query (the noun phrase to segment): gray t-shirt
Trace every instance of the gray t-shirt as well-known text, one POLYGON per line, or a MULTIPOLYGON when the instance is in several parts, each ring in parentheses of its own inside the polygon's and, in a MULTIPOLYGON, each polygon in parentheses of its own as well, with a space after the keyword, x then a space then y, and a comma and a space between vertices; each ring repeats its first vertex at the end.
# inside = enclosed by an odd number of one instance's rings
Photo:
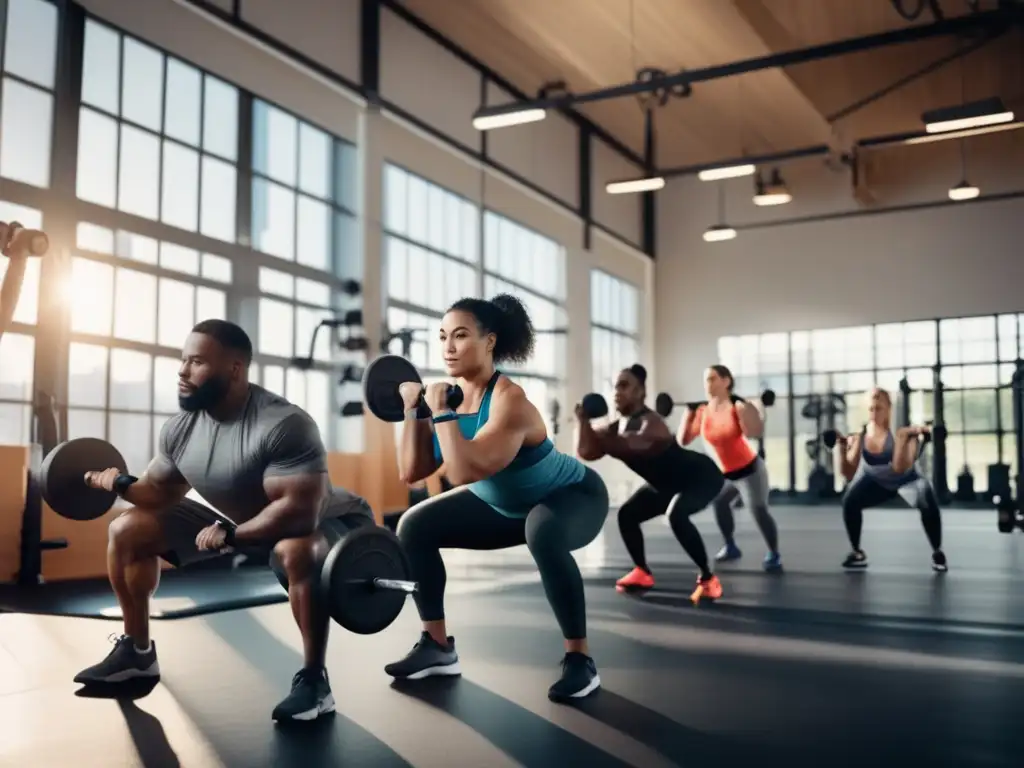
POLYGON ((322 474, 328 491, 319 519, 355 513, 373 515, 364 499, 342 489, 330 489, 325 449, 317 425, 305 411, 283 398, 256 385, 250 385, 250 395, 240 414, 233 421, 217 421, 204 411, 180 413, 169 419, 162 429, 155 461, 162 472, 177 472, 207 503, 238 524, 257 516, 270 502, 263 485, 265 477, 304 474, 322 474))

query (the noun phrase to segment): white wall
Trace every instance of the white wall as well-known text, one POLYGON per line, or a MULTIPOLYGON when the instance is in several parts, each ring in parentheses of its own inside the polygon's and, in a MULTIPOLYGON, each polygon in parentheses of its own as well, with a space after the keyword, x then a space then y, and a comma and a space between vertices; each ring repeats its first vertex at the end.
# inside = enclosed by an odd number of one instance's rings
MULTIPOLYGON (((567 250, 568 375, 563 414, 591 388, 589 269, 597 267, 650 291, 654 274, 652 261, 634 249, 595 230, 590 250, 584 248, 582 223, 576 214, 475 161, 389 112, 367 108, 360 97, 300 66, 181 0, 151 0, 131 4, 119 0, 82 0, 88 11, 217 75, 357 143, 360 151, 362 242, 365 258, 364 319, 372 350, 376 348, 384 310, 381 239, 383 166, 390 161, 554 239, 567 250)), ((381 94, 402 110, 472 149, 480 149, 482 136, 471 127, 471 116, 481 102, 481 75, 388 11, 382 13, 381 94)), ((288 5, 267 0, 243 0, 243 18, 348 79, 357 79, 360 4, 351 0, 324 4, 321 0, 302 0, 288 5)), ((577 128, 558 115, 541 123, 489 134, 488 144, 497 162, 574 208, 579 202, 577 128)), ((634 242, 640 241, 640 204, 637 195, 609 199, 603 190, 604 181, 635 173, 598 140, 592 161, 600 178, 594 189, 594 214, 603 226, 634 242)), ((640 322, 645 357, 654 373, 654 313, 649 299, 640 322)), ((559 438, 560 448, 572 449, 572 429, 563 429, 559 438)), ((493 88, 489 97, 493 101, 508 97, 493 88)), ((602 472, 620 472, 603 466, 602 472)))
MULTIPOLYGON (((849 174, 825 169, 817 160, 782 169, 795 201, 773 209, 753 206, 751 179, 726 181, 726 220, 741 230, 734 241, 711 244, 702 241, 703 230, 718 221, 718 185, 687 178, 672 180, 658 198, 658 257, 656 262, 657 358, 660 383, 679 399, 701 395, 701 370, 717 359, 717 339, 725 335, 824 328, 1024 310, 1024 262, 1020 245, 1024 227, 1024 199, 953 204, 922 210, 885 212, 886 207, 948 201, 946 190, 962 178, 956 141, 889 151, 875 157, 869 177, 878 193, 877 207, 871 215, 787 224, 786 220, 865 210, 852 199, 849 174), (744 230, 742 224, 776 224, 744 230)), ((1024 189, 1024 131, 972 141, 968 177, 988 195, 1024 189)))

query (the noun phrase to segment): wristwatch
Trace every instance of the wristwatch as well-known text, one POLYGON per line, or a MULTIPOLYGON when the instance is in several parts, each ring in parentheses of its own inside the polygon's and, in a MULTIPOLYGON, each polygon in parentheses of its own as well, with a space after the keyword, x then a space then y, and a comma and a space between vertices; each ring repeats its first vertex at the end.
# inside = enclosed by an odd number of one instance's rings
POLYGON ((223 521, 219 520, 215 523, 217 525, 225 530, 225 546, 230 547, 235 547, 235 526, 223 521))
POLYGON ((113 491, 119 496, 123 498, 129 487, 138 481, 138 478, 134 476, 126 474, 119 474, 115 479, 113 485, 113 491))

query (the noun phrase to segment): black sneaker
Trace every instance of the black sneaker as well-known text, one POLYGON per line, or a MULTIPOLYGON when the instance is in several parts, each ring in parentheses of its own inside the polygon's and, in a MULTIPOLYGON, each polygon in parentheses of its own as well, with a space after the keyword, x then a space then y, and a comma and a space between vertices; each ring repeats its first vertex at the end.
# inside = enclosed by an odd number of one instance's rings
POLYGON ((301 721, 311 721, 323 714, 335 712, 335 702, 330 687, 326 670, 304 668, 293 676, 290 694, 274 708, 271 719, 279 722, 288 720, 301 721))
POLYGON ((932 567, 934 571, 943 573, 948 570, 948 566, 945 554, 940 549, 932 553, 932 567))
POLYGON ((597 691, 600 687, 601 682, 593 659, 584 654, 576 652, 567 652, 562 661, 562 677, 549 688, 548 696, 551 701, 562 702, 586 697, 597 691))
POLYGON ((862 569, 866 569, 868 565, 868 560, 866 555, 861 549, 850 553, 843 562, 843 568, 854 570, 862 569))
POLYGON ((420 639, 403 659, 386 665, 385 672, 396 679, 416 680, 431 676, 456 676, 461 675, 458 656, 455 647, 454 638, 449 636, 447 648, 437 643, 427 632, 422 632, 420 639))
POLYGON ((114 647, 104 660, 78 673, 74 678, 74 683, 85 684, 112 684, 140 678, 159 678, 160 672, 156 652, 155 643, 151 643, 149 651, 141 654, 136 648, 134 640, 126 635, 111 635, 110 640, 114 643, 114 647))

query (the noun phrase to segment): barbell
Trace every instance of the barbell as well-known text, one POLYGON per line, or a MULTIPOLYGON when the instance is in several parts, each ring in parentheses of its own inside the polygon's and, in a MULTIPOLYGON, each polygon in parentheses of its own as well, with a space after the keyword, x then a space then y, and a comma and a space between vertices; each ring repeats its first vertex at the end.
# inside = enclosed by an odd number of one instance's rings
MULTIPOLYGON (((334 621, 350 631, 360 634, 372 634, 383 630, 393 622, 402 610, 406 596, 419 590, 417 583, 409 579, 409 565, 397 536, 384 527, 366 526, 351 530, 328 551, 321 568, 318 589, 334 621)), ((116 468, 127 476, 126 463, 118 450, 111 444, 95 438, 78 438, 60 444, 46 456, 37 475, 43 498, 55 513, 70 520, 83 521, 98 519, 112 508, 117 497, 115 492, 87 487, 84 474, 97 469, 116 468)), ((287 581, 283 573, 274 568, 278 581, 287 589, 287 581)), ((223 520, 218 523, 229 529, 233 527, 229 521, 223 520)))
MULTIPOLYGON (((692 411, 703 405, 707 405, 707 400, 681 402, 675 401, 666 391, 658 394, 655 400, 655 411, 665 419, 670 415, 675 406, 682 405, 692 411)), ((765 389, 760 396, 760 401, 765 408, 774 406, 776 397, 775 392, 771 389, 765 389)), ((732 403, 747 402, 745 398, 735 395, 730 396, 732 403)))
MULTIPOLYGON (((948 435, 948 430, 944 425, 940 424, 939 425, 929 426, 929 432, 924 433, 921 437, 920 441, 919 454, 924 447, 934 439, 939 440, 945 440, 948 435)), ((838 431, 834 429, 828 429, 821 433, 821 438, 822 442, 827 448, 832 449, 838 441, 840 436, 838 431)))
MULTIPOLYGON (((364 403, 372 414, 382 421, 395 423, 403 421, 405 417, 405 405, 399 391, 400 384, 411 382, 422 384, 422 379, 415 367, 406 358, 395 355, 385 354, 373 360, 365 369, 362 382, 364 403)), ((449 385, 446 403, 447 407, 454 411, 463 402, 463 392, 458 385, 449 385)), ((422 387, 417 407, 417 418, 426 418, 430 416, 430 411, 422 398, 426 387, 422 387)))

